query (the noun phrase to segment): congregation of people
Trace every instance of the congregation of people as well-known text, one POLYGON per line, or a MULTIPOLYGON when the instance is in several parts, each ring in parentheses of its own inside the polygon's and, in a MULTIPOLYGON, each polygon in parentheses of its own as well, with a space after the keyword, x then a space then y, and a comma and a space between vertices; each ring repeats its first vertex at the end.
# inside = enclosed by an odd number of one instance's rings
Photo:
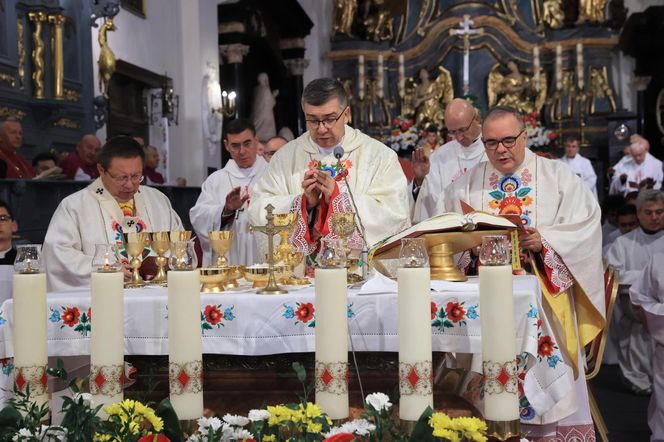
MULTIPOLYGON (((408 180, 396 153, 382 142, 352 127, 350 102, 340 82, 325 77, 308 83, 301 98, 307 131, 292 141, 278 135, 262 141, 252 121, 239 118, 225 124, 223 144, 231 159, 202 183, 200 196, 188 214, 203 252, 203 267, 212 261, 208 231, 233 230, 235 239, 227 257, 232 263, 250 265, 264 262, 264 251, 248 226, 265 224, 266 206, 271 203, 276 213, 295 212, 298 221, 290 238, 293 248, 308 255, 315 254, 322 238, 335 236, 329 224, 333 213, 356 212, 358 224, 348 243, 356 255, 379 241, 422 221, 447 212, 464 212, 464 205, 496 215, 516 215, 523 268, 540 279, 543 299, 547 300, 566 363, 575 369, 569 397, 548 399, 556 404, 528 425, 529 436, 545 438, 577 431, 587 436, 593 432, 584 369, 584 347, 609 323, 610 335, 604 362, 619 365, 625 387, 637 395, 652 394, 649 421, 654 440, 664 440, 664 315, 664 277, 660 264, 664 258, 664 200, 662 163, 651 154, 647 139, 633 134, 625 156, 609 170, 609 195, 599 205, 596 170, 590 160, 581 155, 579 139, 572 135, 564 141, 564 156, 558 160, 546 159, 527 148, 527 135, 521 113, 507 106, 496 106, 483 115, 471 102, 456 97, 444 109, 445 131, 434 128, 411 156, 412 180, 408 180), (604 262, 617 270, 621 284, 632 287, 617 300, 612 318, 605 317, 604 262)), ((121 244, 123 231, 181 231, 183 225, 167 197, 155 186, 167 184, 159 170, 160 150, 130 136, 114 136, 104 143, 92 134, 83 136, 74 150, 62 159, 49 153, 36 156, 31 162, 21 155, 22 133, 20 121, 10 118, 0 122, 0 177, 12 179, 58 176, 91 184, 61 201, 51 220, 42 249, 51 292, 89 285, 89 271, 96 244, 121 244)), ((13 259, 12 238, 19 228, 9 206, 0 201, 0 264, 10 265, 13 259)), ((465 252, 456 263, 463 272, 473 267, 473 254, 465 252)))

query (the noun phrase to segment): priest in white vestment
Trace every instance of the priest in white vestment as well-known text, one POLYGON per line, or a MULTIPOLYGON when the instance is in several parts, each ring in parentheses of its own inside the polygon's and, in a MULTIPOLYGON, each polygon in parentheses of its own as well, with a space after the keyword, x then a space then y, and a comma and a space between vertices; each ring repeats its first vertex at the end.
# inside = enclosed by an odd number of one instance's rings
POLYGON ((595 198, 598 198, 596 185, 597 181, 597 176, 592 165, 591 161, 587 158, 579 154, 579 140, 575 137, 568 137, 565 142, 565 155, 559 160, 561 161, 569 166, 574 173, 581 178, 591 191, 595 198))
POLYGON ((609 190, 609 194, 621 194, 625 195, 634 191, 638 191, 642 188, 649 188, 660 189, 664 175, 662 162, 649 153, 649 144, 647 140, 640 136, 635 135, 630 138, 631 143, 630 148, 630 158, 620 160, 614 167, 614 172, 609 190))
MULTIPOLYGON (((529 254, 530 264, 539 276, 543 299, 550 322, 554 324, 556 344, 561 350, 563 362, 568 368, 555 385, 532 397, 521 397, 521 407, 524 412, 524 403, 534 409, 534 414, 522 413, 522 423, 529 424, 522 427, 529 440, 570 440, 573 434, 581 441, 595 441, 594 429, 589 410, 581 349, 596 336, 605 324, 605 314, 601 244, 600 207, 586 185, 564 164, 535 155, 526 146, 527 137, 521 115, 512 108, 499 106, 489 111, 485 118, 482 129, 482 137, 489 161, 478 164, 448 187, 439 206, 439 213, 452 211, 462 213, 461 200, 473 207, 494 214, 518 215, 524 229, 519 235, 521 248, 529 254)), ((527 371, 524 383, 538 382, 527 371)))
POLYGON ((203 251, 203 266, 209 266, 213 259, 209 241, 209 231, 230 230, 234 235, 232 245, 227 255, 231 264, 248 265, 264 261, 259 256, 254 235, 249 232, 249 220, 247 208, 252 190, 267 168, 268 164, 263 157, 258 155, 258 139, 253 125, 247 119, 235 119, 226 126, 226 136, 224 144, 232 159, 228 161, 224 168, 211 174, 203 183, 200 196, 190 211, 191 222, 200 240, 203 251))
MULTIPOLYGON (((641 276, 641 272, 650 258, 657 252, 664 252, 664 193, 658 190, 647 189, 641 191, 637 200, 637 217, 639 221, 639 227, 628 233, 617 238, 606 254, 607 262, 617 269, 621 285, 633 285, 641 276)), ((653 351, 653 343, 642 322, 635 314, 630 305, 622 302, 616 302, 613 317, 618 347, 618 361, 622 374, 633 392, 643 394, 650 393, 652 385, 652 371, 651 362, 653 351)))
POLYGON ((423 150, 418 148, 413 154, 412 163, 415 177, 409 186, 409 195, 413 206, 412 222, 417 223, 429 218, 434 215, 440 197, 447 186, 478 163, 487 159, 481 139, 481 123, 479 112, 465 99, 456 98, 446 105, 445 114, 445 123, 449 134, 453 139, 437 149, 428 158, 423 150))
POLYGON ((408 199, 406 194, 407 182, 394 151, 378 141, 347 125, 350 115, 348 100, 342 85, 334 79, 322 78, 310 82, 303 92, 302 105, 309 131, 282 147, 273 157, 265 174, 254 188, 249 208, 251 223, 261 225, 265 223, 265 208, 268 203, 275 207, 274 213, 297 212, 299 216, 291 241, 296 249, 308 254, 317 250, 319 238, 332 235, 328 219, 333 213, 357 211, 365 232, 356 219, 356 229, 349 239, 350 247, 357 250, 363 249, 363 235, 368 246, 410 226, 408 199), (351 201, 351 191, 355 202, 351 201))
MULTIPOLYGON (((116 244, 123 250, 121 234, 129 229, 142 232, 183 230, 181 220, 172 208, 169 199, 160 191, 140 184, 143 180, 144 152, 140 144, 130 137, 120 136, 110 139, 102 149, 98 159, 98 169, 100 176, 87 187, 63 199, 56 210, 50 222, 43 245, 43 258, 47 273, 48 287, 50 291, 66 290, 89 285, 95 248, 95 244, 116 244)), ((144 256, 150 253, 147 247, 144 256)))
POLYGON ((650 441, 664 441, 664 435, 664 268, 662 264, 664 260, 664 252, 659 252, 652 256, 640 274, 635 280, 629 291, 632 303, 637 307, 639 316, 645 319, 648 331, 655 343, 654 357, 652 361, 653 383, 653 389, 648 409, 648 424, 652 433, 650 441))

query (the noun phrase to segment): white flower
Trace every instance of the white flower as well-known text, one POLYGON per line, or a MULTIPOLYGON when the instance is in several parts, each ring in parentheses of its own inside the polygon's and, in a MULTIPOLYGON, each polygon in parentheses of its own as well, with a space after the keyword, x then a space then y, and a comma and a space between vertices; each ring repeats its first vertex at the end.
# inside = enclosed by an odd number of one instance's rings
POLYGON ((371 405, 376 411, 389 410, 392 405, 389 398, 386 394, 379 392, 373 393, 368 395, 365 400, 367 404, 371 405))
POLYGON ((342 431, 343 432, 355 434, 361 436, 366 436, 376 429, 376 426, 365 419, 357 419, 352 421, 344 423, 341 427, 342 431))
POLYGON ((192 435, 185 441, 188 442, 203 442, 200 436, 198 435, 192 435))
POLYGON ((225 422, 231 425, 239 427, 243 427, 248 424, 251 420, 243 416, 227 414, 223 416, 224 423, 225 422))
POLYGON ((13 436, 12 441, 16 442, 18 441, 22 441, 29 438, 32 438, 33 436, 32 432, 30 430, 23 428, 22 428, 13 436))
POLYGON ((342 427, 333 427, 326 433, 322 435, 326 438, 342 433, 346 433, 347 431, 342 427))
POLYGON ((88 393, 76 393, 73 399, 77 404, 80 398, 83 402, 83 405, 88 407, 90 408, 94 408, 94 403, 92 394, 88 393))
POLYGON ((249 411, 248 418, 253 422, 255 422, 269 419, 271 416, 270 412, 266 410, 258 409, 253 409, 249 411))
POLYGON ((232 437, 231 435, 232 440, 236 440, 241 441, 248 439, 253 439, 253 436, 248 430, 244 429, 237 429, 237 430, 233 432, 232 437))
POLYGON ((197 422, 199 427, 198 430, 200 434, 204 436, 208 434, 209 430, 216 431, 222 426, 221 420, 215 417, 208 418, 204 417, 200 417, 197 422))

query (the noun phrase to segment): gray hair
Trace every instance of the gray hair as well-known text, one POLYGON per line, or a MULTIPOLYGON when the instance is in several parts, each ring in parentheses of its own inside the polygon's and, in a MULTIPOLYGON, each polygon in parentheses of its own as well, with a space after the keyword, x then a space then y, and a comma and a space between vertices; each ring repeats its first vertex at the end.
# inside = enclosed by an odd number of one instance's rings
POLYGON ((483 123, 483 127, 491 120, 501 118, 505 116, 509 115, 513 116, 516 120, 519 126, 520 131, 524 129, 525 125, 522 114, 512 107, 508 106, 495 106, 489 110, 484 119, 483 123))
POLYGON ((12 115, 8 116, 2 117, 0 119, 0 133, 4 132, 4 124, 7 122, 13 122, 21 124, 21 120, 16 117, 12 115))
POLYGON ((646 204, 650 202, 658 202, 664 204, 664 194, 661 190, 651 189, 644 189, 639 192, 636 202, 637 211, 640 211, 642 207, 646 204))
POLYGON ((341 82, 332 78, 320 78, 312 81, 305 87, 302 96, 301 105, 308 104, 315 106, 320 106, 337 97, 341 108, 345 108, 348 103, 347 95, 341 82))

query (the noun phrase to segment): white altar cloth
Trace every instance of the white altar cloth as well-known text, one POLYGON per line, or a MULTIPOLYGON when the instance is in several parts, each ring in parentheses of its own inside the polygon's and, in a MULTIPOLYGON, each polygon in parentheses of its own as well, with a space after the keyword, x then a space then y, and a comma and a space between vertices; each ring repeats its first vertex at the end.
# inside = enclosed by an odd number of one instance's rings
MULTIPOLYGON (((284 353, 315 352, 315 310, 313 285, 302 288, 289 287, 290 293, 276 296, 256 295, 252 289, 201 295, 201 329, 204 354, 217 354, 257 356, 284 353)), ((552 387, 555 397, 563 397, 572 385, 560 380, 570 377, 571 370, 563 361, 546 318, 540 314, 541 293, 538 281, 534 276, 514 276, 514 286, 517 350, 524 388, 528 398, 537 398, 552 387)), ((444 292, 432 291, 431 313, 434 351, 442 351, 481 354, 479 293, 476 278, 471 278, 468 284, 459 283, 458 291, 446 284, 444 292)), ((355 351, 398 352, 397 293, 359 294, 359 289, 350 289, 348 299, 350 345, 355 351)), ((125 355, 168 355, 167 322, 167 289, 158 287, 125 290, 125 355)), ((90 311, 90 288, 48 293, 48 356, 72 356, 89 354, 90 333, 94 328, 95 313, 90 311)), ((4 376, 0 374, 0 388, 11 388, 13 345, 13 299, 4 302, 0 308, 0 367, 4 376)), ((531 399, 530 403, 538 412, 538 402, 531 399)))

